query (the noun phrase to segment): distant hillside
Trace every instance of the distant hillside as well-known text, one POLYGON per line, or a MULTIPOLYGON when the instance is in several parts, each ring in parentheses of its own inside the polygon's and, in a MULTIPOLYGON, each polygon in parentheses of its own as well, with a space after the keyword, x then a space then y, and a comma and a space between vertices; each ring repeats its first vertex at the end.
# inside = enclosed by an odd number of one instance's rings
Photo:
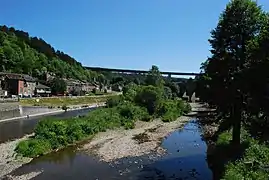
POLYGON ((5 71, 17 73, 21 73, 28 74, 41 79, 45 79, 44 78, 45 73, 49 72, 59 77, 70 78, 75 78, 75 79, 91 81, 97 74, 90 71, 84 69, 81 64, 73 58, 63 52, 56 50, 49 44, 41 38, 34 37, 30 37, 28 33, 23 31, 17 30, 12 27, 0 26, 0 71, 5 71))

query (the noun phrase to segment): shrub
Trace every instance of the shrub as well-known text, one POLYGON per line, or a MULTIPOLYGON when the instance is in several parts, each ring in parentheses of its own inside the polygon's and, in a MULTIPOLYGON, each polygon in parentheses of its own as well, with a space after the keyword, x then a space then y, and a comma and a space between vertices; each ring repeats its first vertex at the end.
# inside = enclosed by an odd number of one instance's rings
POLYGON ((150 121, 153 119, 152 116, 151 117, 148 113, 144 115, 141 119, 141 121, 149 122, 150 121))
POLYGON ((162 121, 165 122, 170 122, 176 120, 178 117, 177 113, 173 112, 168 112, 164 114, 162 118, 162 121))
MULTIPOLYGON (((70 122, 66 134, 68 138, 68 143, 73 143, 79 140, 80 140, 86 136, 86 133, 83 128, 83 124, 79 122, 76 120, 73 121, 75 122, 70 122)), ((92 133, 87 133, 90 134, 92 133)))
MULTIPOLYGON (((247 133, 243 128, 242 131, 241 135, 242 144, 247 144, 246 149, 242 157, 234 161, 232 161, 228 162, 225 166, 225 170, 224 175, 222 179, 232 180, 243 179, 255 179, 259 180, 268 179, 268 172, 266 171, 266 167, 269 161, 269 149, 266 145, 262 144, 260 144, 257 140, 253 139, 250 138, 247 133)), ((217 147, 221 147, 223 149, 224 147, 231 146, 232 133, 229 131, 227 131, 222 133, 218 136, 217 143, 217 147)))
POLYGON ((62 108, 62 110, 67 111, 68 107, 65 105, 63 105, 62 108))
POLYGON ((172 91, 170 87, 165 86, 164 89, 164 99, 171 99, 173 96, 172 91))
POLYGON ((124 103, 117 107, 117 109, 120 115, 125 118, 127 119, 136 120, 140 120, 144 118, 144 117, 148 115, 147 109, 144 107, 137 106, 132 103, 128 102, 127 102, 125 103, 124 103))
POLYGON ((30 140, 21 141, 17 146, 15 150, 18 153, 26 157, 34 157, 45 154, 51 150, 50 142, 44 139, 28 139, 30 140))
POLYGON ((128 101, 134 102, 136 94, 137 94, 138 87, 137 85, 133 83, 129 83, 129 84, 123 87, 123 91, 124 99, 128 101))
POLYGON ((107 107, 111 108, 116 106, 120 104, 123 100, 122 101, 122 96, 113 96, 109 98, 108 98, 106 102, 107 107))
POLYGON ((177 101, 177 107, 179 110, 180 108, 184 115, 185 114, 186 114, 190 112, 192 108, 191 107, 189 103, 182 101, 184 100, 179 99, 175 101, 177 101))
POLYGON ((219 145, 228 145, 232 139, 232 135, 231 132, 226 131, 226 132, 221 133, 218 137, 216 144, 219 145))
POLYGON ((121 124, 126 130, 131 129, 133 129, 135 126, 135 124, 133 120, 127 119, 122 119, 122 124, 121 124))
POLYGON ((149 85, 151 86, 145 86, 140 88, 137 93, 135 98, 135 102, 139 105, 147 108, 149 114, 151 115, 157 112, 157 109, 161 100, 162 96, 162 92, 161 88, 156 87, 149 85))
POLYGON ((158 116, 162 117, 162 120, 165 122, 169 122, 175 120, 182 115, 190 111, 190 107, 188 103, 185 103, 181 100, 164 100, 166 101, 162 101, 159 105, 158 112, 158 116))

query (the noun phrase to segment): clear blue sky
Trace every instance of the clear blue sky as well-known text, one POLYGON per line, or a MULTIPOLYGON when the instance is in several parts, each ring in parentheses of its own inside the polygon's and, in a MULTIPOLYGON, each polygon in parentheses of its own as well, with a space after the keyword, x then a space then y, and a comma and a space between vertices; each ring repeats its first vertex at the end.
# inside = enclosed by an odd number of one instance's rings
MULTIPOLYGON (((14 27, 29 32, 30 35, 41 37, 55 48, 65 52, 79 61, 84 65, 91 66, 97 66, 114 68, 149 69, 152 64, 159 66, 160 70, 165 71, 198 72, 201 62, 205 60, 209 54, 209 45, 207 40, 210 36, 210 30, 216 26, 219 15, 229 0, 189 0, 185 1, 181 0, 4 0, 1 3, 1 9, 0 24, 14 27)), ((258 0, 259 4, 264 6, 264 10, 269 10, 269 0, 258 0)))

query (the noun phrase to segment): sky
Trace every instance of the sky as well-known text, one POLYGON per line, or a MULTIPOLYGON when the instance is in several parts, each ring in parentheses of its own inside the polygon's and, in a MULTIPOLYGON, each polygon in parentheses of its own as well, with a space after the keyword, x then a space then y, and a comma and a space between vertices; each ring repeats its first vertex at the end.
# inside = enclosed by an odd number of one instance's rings
MULTIPOLYGON (((209 51, 210 47, 208 41, 210 37, 210 31, 216 27, 218 20, 220 14, 224 9, 229 0, 190 0, 186 1, 180 0, 22 0, 2 0, 1 5, 1 9, 0 24, 14 27, 27 32, 32 36, 36 36, 42 38, 56 49, 64 52, 73 57, 84 65, 89 66, 112 68, 121 68, 147 70, 153 65, 157 65, 161 71, 192 72, 199 72, 200 65, 210 55, 209 51)), ((269 0, 258 0, 258 3, 263 6, 263 9, 269 11, 269 0)))

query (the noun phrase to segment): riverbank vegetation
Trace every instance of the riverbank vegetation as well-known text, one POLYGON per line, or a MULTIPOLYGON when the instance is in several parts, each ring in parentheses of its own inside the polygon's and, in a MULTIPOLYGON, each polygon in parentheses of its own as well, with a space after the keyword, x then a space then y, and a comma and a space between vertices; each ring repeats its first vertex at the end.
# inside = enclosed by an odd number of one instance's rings
POLYGON ((222 161, 224 168, 216 173, 223 175, 223 179, 268 179, 269 172, 266 168, 269 164, 268 141, 269 113, 268 109, 269 99, 268 83, 269 71, 268 55, 269 33, 269 19, 268 12, 263 11, 261 7, 257 5, 257 1, 245 0, 234 0, 229 2, 226 8, 220 16, 219 21, 216 28, 211 31, 211 37, 209 41, 212 48, 210 57, 203 63, 201 68, 203 75, 198 77, 198 90, 200 99, 206 102, 211 106, 216 108, 216 121, 221 125, 217 133, 219 136, 216 148, 214 153, 218 153, 221 148, 223 150, 220 156, 216 156, 215 160, 227 157, 222 161), (230 157, 224 156, 225 150, 229 150, 230 157), (222 132, 227 130, 230 131, 223 134, 222 132))
POLYGON ((48 119, 39 122, 34 132, 34 137, 19 143, 16 149, 16 153, 29 157, 35 157, 66 146, 89 138, 98 132, 102 132, 111 129, 122 127, 126 129, 131 129, 135 127, 135 122, 139 121, 150 121, 157 118, 161 118, 164 122, 168 122, 176 120, 179 117, 191 111, 190 105, 177 97, 173 97, 170 91, 164 90, 167 89, 157 67, 153 66, 147 78, 147 85, 139 85, 132 83, 129 84, 124 87, 123 95, 113 96, 108 98, 106 103, 107 107, 97 109, 90 112, 85 116, 67 119, 48 119))
POLYGON ((219 135, 215 145, 213 153, 208 156, 208 159, 212 166, 211 167, 215 173, 219 173, 214 176, 217 179, 226 179, 230 180, 235 179, 254 179, 261 180, 268 179, 269 167, 268 169, 269 155, 269 147, 264 143, 252 138, 244 128, 241 132, 241 145, 236 147, 231 144, 232 136, 232 132, 231 130, 223 132, 219 135))
POLYGON ((109 98, 118 95, 111 93, 113 94, 109 94, 94 96, 75 96, 71 97, 67 96, 57 97, 48 97, 36 98, 20 99, 20 103, 21 105, 34 106, 39 106, 56 107, 61 107, 65 105, 68 106, 74 105, 89 104, 104 102, 109 98))

